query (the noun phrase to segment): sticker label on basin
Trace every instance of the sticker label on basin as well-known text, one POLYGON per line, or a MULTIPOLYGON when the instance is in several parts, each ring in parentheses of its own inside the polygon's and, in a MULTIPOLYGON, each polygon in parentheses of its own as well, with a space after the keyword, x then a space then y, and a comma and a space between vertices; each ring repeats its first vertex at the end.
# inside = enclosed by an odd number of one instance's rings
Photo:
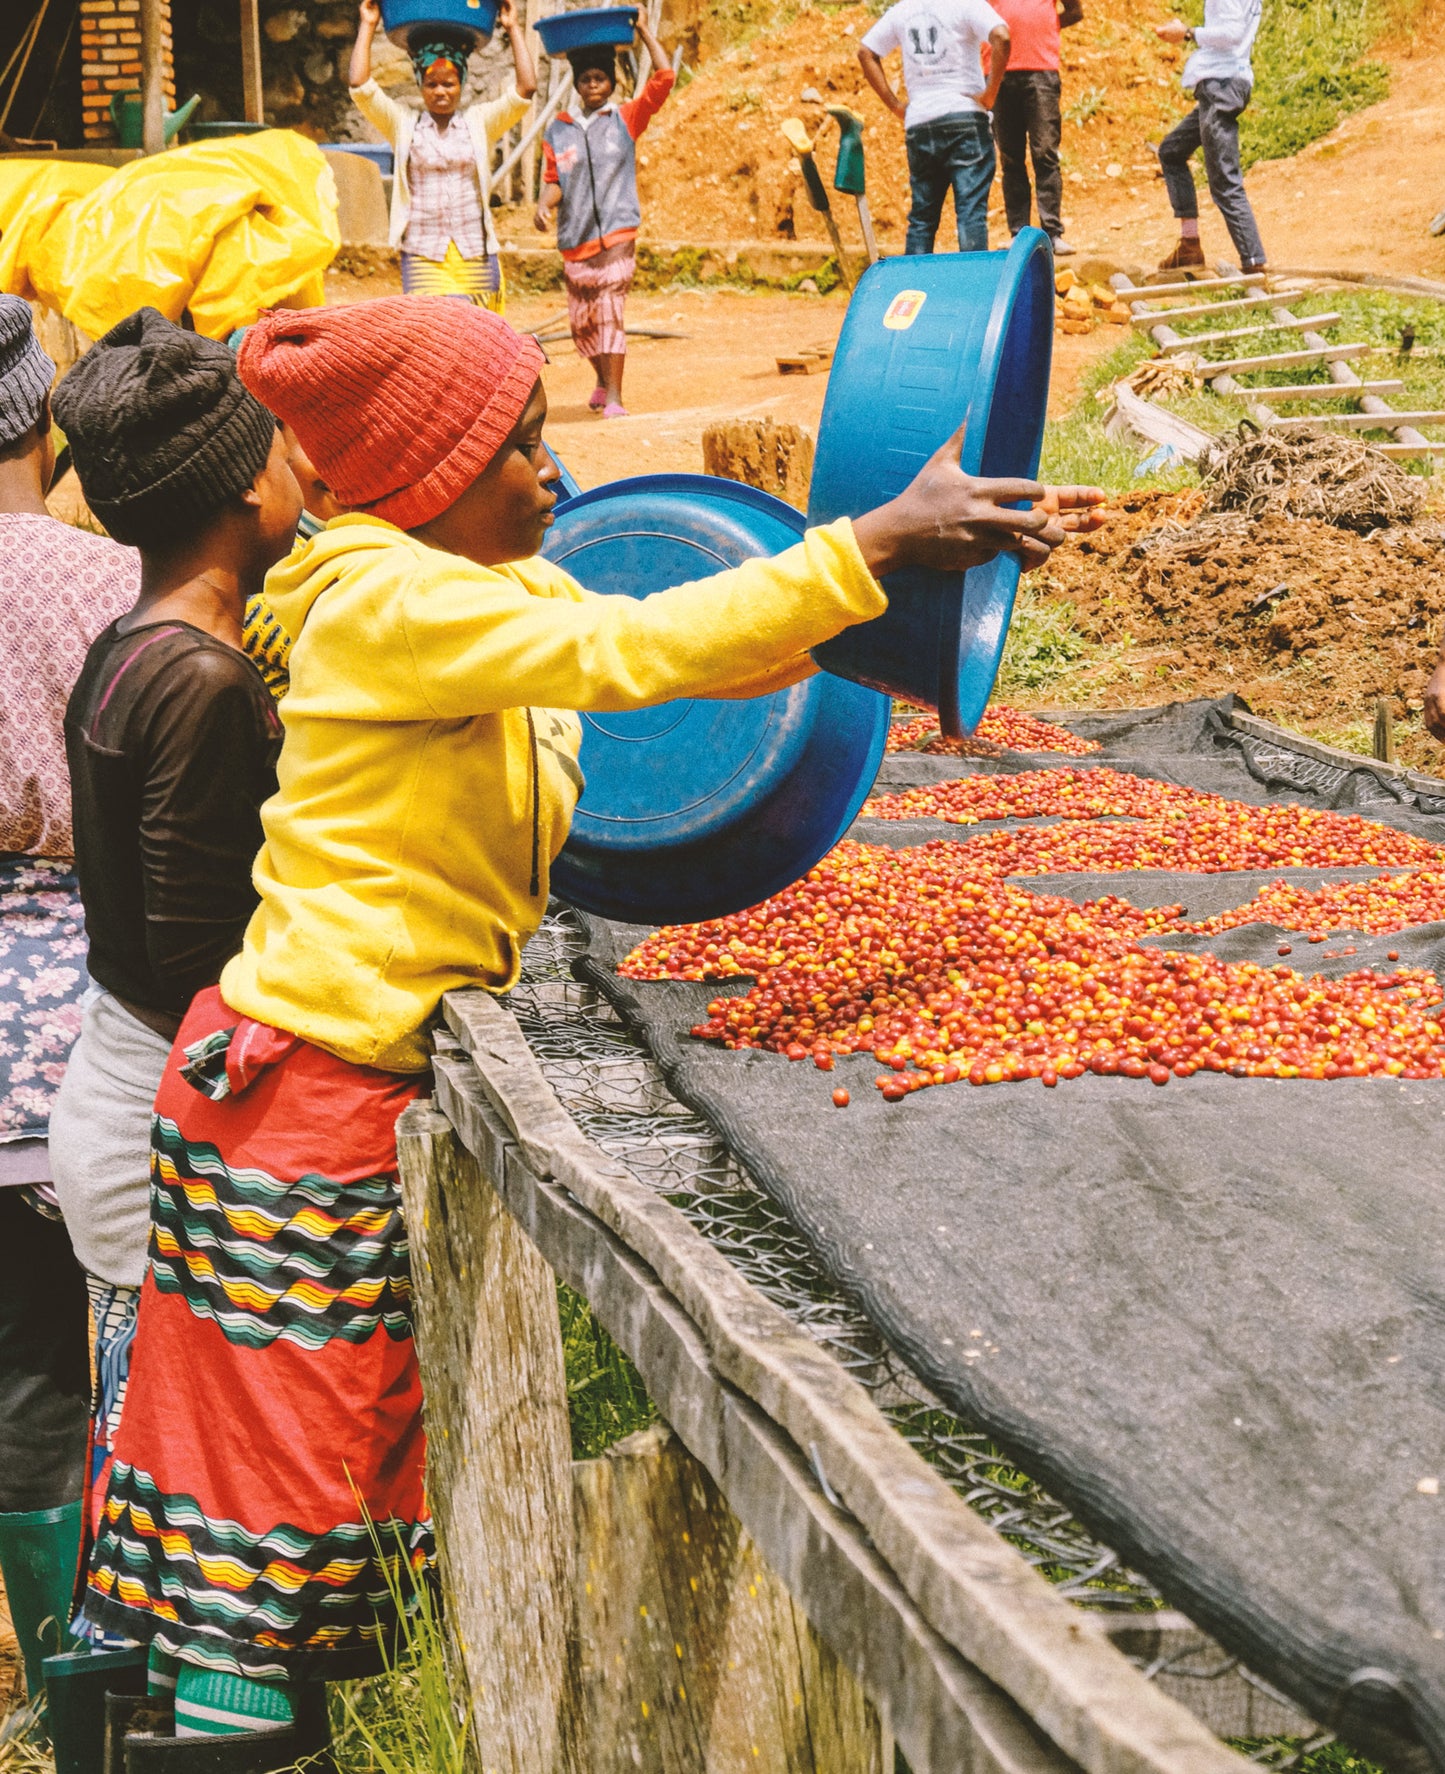
POLYGON ((927 292, 914 290, 904 290, 895 295, 884 314, 882 325, 889 330, 905 330, 912 326, 927 299, 927 292))

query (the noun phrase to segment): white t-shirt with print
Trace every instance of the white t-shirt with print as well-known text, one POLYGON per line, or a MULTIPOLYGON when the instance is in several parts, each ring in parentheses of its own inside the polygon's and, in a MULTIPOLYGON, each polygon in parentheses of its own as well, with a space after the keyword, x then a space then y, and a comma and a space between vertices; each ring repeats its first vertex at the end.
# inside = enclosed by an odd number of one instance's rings
POLYGON ((976 101, 986 86, 980 53, 991 31, 1005 22, 986 0, 900 0, 862 38, 863 45, 881 57, 901 47, 908 102, 904 127, 910 129, 948 115, 983 109, 976 101))

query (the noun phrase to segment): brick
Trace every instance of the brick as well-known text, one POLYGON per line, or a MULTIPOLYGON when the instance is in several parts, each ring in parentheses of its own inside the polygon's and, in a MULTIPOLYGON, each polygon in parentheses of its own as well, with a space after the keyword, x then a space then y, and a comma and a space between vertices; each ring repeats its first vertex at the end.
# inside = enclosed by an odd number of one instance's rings
POLYGON ((101 53, 99 59, 105 62, 123 62, 135 59, 135 52, 132 47, 123 45, 105 47, 101 53))
POLYGON ((118 8, 114 0, 81 0, 81 13, 83 17, 89 18, 104 14, 107 15, 116 13, 118 8))
POLYGON ((132 92, 136 90, 133 79, 122 76, 108 78, 103 81, 104 88, 110 92, 132 92))
POLYGON ((137 61, 123 64, 121 73, 136 77, 142 77, 144 70, 142 63, 137 61))

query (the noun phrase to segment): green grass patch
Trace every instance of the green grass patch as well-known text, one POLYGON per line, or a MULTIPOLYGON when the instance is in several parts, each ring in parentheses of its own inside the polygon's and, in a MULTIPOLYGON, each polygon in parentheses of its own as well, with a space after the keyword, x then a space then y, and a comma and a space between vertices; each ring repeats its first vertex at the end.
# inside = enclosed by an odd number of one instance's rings
POLYGON ((584 1298, 559 1281, 558 1296, 566 1370, 573 1459, 595 1458, 615 1442, 655 1421, 657 1413, 633 1364, 596 1320, 584 1298))

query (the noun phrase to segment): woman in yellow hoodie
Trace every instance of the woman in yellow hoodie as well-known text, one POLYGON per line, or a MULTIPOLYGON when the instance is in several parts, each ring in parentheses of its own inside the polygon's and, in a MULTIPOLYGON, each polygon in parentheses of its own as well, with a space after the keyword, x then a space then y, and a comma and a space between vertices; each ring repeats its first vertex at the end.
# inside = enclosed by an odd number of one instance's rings
POLYGON ((263 316, 240 350, 242 379, 291 429, 346 513, 270 575, 267 596, 292 637, 278 793, 263 809, 265 841, 254 872, 261 903, 218 988, 199 994, 181 1030, 155 1105, 155 1238, 113 1476, 88 1577, 87 1615, 215 1674, 214 1711, 231 1729, 285 1724, 299 1679, 373 1667, 384 1593, 362 1509, 419 1564, 431 1551, 422 1486, 423 1446, 395 1153, 395 1117, 425 1087, 430 1025, 444 992, 468 985, 506 991, 547 902, 548 874, 580 794, 578 711, 636 708, 682 696, 756 695, 808 676, 810 647, 887 607, 878 578, 910 563, 961 569, 1011 547, 1037 565, 1069 528, 1093 527, 1102 493, 965 477, 954 439, 899 498, 862 518, 813 529, 788 552, 641 600, 592 595, 539 556, 558 475, 544 449, 540 350, 483 309, 412 299, 263 316))

